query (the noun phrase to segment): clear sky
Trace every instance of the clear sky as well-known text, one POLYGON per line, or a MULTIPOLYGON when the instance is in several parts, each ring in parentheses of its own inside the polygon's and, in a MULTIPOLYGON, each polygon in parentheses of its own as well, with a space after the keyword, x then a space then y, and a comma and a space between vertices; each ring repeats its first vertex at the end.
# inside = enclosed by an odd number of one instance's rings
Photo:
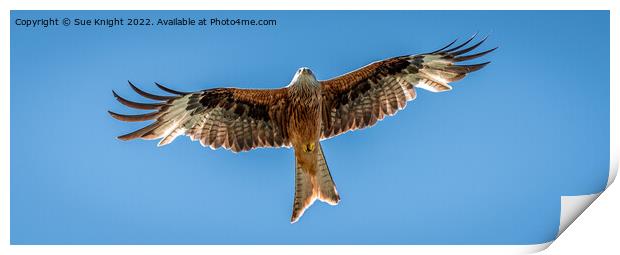
POLYGON ((554 240, 559 223, 560 196, 595 193, 605 188, 609 167, 609 11, 490 11, 272 12, 266 11, 186 12, 63 12, 12 11, 11 38, 11 243, 16 244, 531 244, 554 240), (156 92, 154 81, 178 90, 190 91, 223 86, 274 88, 287 85, 298 67, 309 66, 319 79, 327 79, 377 60, 400 55, 432 51, 457 38, 465 38, 477 31, 491 38, 480 48, 501 47, 483 59, 494 63, 455 84, 452 92, 434 93, 418 90, 418 97, 406 109, 368 129, 342 135, 321 143, 342 199, 338 207, 316 202, 295 225, 289 224, 294 192, 294 159, 292 149, 261 149, 239 154, 205 148, 183 136, 168 146, 157 148, 156 141, 120 141, 114 138, 145 124, 122 123, 111 118, 106 110, 132 114, 138 113, 120 105, 111 94, 112 89, 130 100, 140 99, 127 85, 127 79, 148 91, 156 92), (51 17, 64 18, 147 18, 201 17, 277 19, 277 27, 68 27, 28 28, 15 25, 15 19, 35 19, 51 17))

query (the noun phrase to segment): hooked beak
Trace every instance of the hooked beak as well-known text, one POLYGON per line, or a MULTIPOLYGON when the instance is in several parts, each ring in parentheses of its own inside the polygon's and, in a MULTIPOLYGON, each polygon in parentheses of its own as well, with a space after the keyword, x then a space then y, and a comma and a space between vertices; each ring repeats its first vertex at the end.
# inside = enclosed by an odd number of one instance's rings
POLYGON ((313 75, 312 71, 308 68, 303 67, 305 68, 300 68, 299 70, 300 74, 305 75, 313 75))

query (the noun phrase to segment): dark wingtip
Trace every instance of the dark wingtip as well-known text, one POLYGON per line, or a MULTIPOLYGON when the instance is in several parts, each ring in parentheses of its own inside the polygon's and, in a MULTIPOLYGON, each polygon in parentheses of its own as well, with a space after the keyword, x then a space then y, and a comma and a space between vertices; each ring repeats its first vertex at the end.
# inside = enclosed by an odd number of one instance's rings
POLYGON ((447 45, 439 49, 429 53, 430 54, 434 54, 440 52, 445 49, 451 46, 458 41, 458 38, 454 40, 447 45))
POLYGON ((155 110, 160 109, 163 105, 164 104, 158 103, 140 103, 128 100, 124 98, 119 95, 113 90, 113 94, 117 101, 126 106, 137 109, 150 110, 155 110))
POLYGON ((488 39, 488 36, 482 39, 482 40, 475 44, 467 48, 457 51, 450 52, 451 55, 456 56, 461 55, 465 53, 469 52, 475 49, 483 43, 488 39))
POLYGON ((135 115, 126 115, 120 114, 110 111, 107 112, 114 118, 121 121, 132 122, 136 122, 150 120, 155 118, 158 116, 159 112, 153 112, 145 114, 135 115))
POLYGON ((494 51, 500 47, 496 47, 479 53, 465 56, 460 56, 453 58, 454 62, 459 62, 473 59, 481 57, 489 53, 494 51))
POLYGON ((480 63, 480 64, 469 65, 467 66, 468 70, 468 72, 474 72, 479 70, 483 68, 487 65, 491 63, 491 61, 487 61, 489 62, 480 63))
POLYGON ((478 31, 467 40, 459 45, 447 50, 443 51, 444 52, 451 52, 459 49, 463 47, 472 41, 478 34, 478 31))
POLYGON ((186 95, 189 93, 185 92, 177 91, 164 86, 156 82, 155 81, 155 85, 161 89, 167 92, 173 94, 182 95, 186 95))
POLYGON ((119 114, 115 112, 108 110, 108 114, 112 117, 116 119, 121 121, 125 121, 125 115, 119 114))
POLYGON ((109 112, 107 113, 113 117, 115 117, 117 114, 118 116, 118 114, 109 110, 106 112, 109 112))
POLYGON ((477 71, 481 69, 490 63, 492 62, 490 61, 482 63, 479 64, 465 65, 452 65, 447 67, 447 69, 455 72, 461 74, 465 74, 477 71))
POLYGON ((137 93, 144 97, 154 100, 165 101, 171 99, 175 98, 174 97, 170 96, 162 96, 151 94, 140 89, 132 83, 129 80, 128 82, 129 84, 132 89, 137 93))
POLYGON ((128 83, 131 88, 139 94, 142 94, 140 93, 144 91, 141 90, 130 81, 128 79, 128 83))
POLYGON ((115 137, 119 140, 126 141, 133 139, 135 139, 127 135, 122 135, 120 136, 115 137))

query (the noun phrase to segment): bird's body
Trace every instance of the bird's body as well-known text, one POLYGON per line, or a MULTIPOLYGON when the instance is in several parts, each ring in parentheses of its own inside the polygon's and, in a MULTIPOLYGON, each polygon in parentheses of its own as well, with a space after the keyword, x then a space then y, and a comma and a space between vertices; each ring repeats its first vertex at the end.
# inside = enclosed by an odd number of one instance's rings
POLYGON ((144 97, 159 101, 158 103, 138 103, 126 100, 113 92, 118 101, 132 108, 156 110, 155 112, 139 115, 123 115, 110 112, 113 117, 123 121, 142 121, 155 119, 155 122, 143 128, 118 137, 123 140, 136 139, 160 139, 159 146, 167 145, 180 135, 186 135, 206 146, 216 149, 222 147, 237 152, 262 147, 293 147, 295 156, 295 196, 291 223, 296 222, 316 199, 334 205, 341 201, 326 161, 320 142, 348 131, 369 127, 386 116, 392 115, 405 107, 407 102, 416 98, 416 86, 436 93, 453 89, 448 83, 463 79, 466 74, 480 69, 489 63, 470 65, 455 65, 454 63, 479 57, 495 49, 466 56, 461 56, 480 45, 484 40, 466 49, 458 50, 470 42, 473 38, 464 43, 447 50, 453 43, 437 51, 425 54, 396 57, 376 62, 344 75, 325 81, 318 81, 308 68, 300 68, 288 86, 276 89, 256 89, 216 88, 190 93, 176 91, 157 84, 163 90, 175 96, 159 96, 142 91, 130 83, 132 89, 144 97))
POLYGON ((305 149, 306 146, 313 143, 318 143, 321 132, 321 88, 319 83, 309 69, 303 68, 298 71, 288 87, 289 112, 288 133, 292 146, 296 149, 305 149))
POLYGON ((291 222, 296 222, 305 210, 316 199, 335 205, 340 199, 325 160, 320 144, 322 125, 321 113, 322 107, 322 91, 320 82, 316 79, 310 70, 306 68, 300 68, 288 87, 290 104, 289 113, 289 122, 288 135, 295 153, 296 174, 295 183, 296 181, 295 198, 291 222))

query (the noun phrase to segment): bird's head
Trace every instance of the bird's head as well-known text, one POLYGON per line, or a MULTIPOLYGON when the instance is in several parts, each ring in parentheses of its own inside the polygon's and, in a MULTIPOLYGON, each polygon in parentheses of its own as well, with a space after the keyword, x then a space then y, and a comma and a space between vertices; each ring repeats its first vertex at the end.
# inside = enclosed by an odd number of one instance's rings
POLYGON ((319 86, 320 84, 310 69, 306 67, 303 67, 298 69, 293 78, 290 85, 300 84, 305 85, 310 85, 319 86))

